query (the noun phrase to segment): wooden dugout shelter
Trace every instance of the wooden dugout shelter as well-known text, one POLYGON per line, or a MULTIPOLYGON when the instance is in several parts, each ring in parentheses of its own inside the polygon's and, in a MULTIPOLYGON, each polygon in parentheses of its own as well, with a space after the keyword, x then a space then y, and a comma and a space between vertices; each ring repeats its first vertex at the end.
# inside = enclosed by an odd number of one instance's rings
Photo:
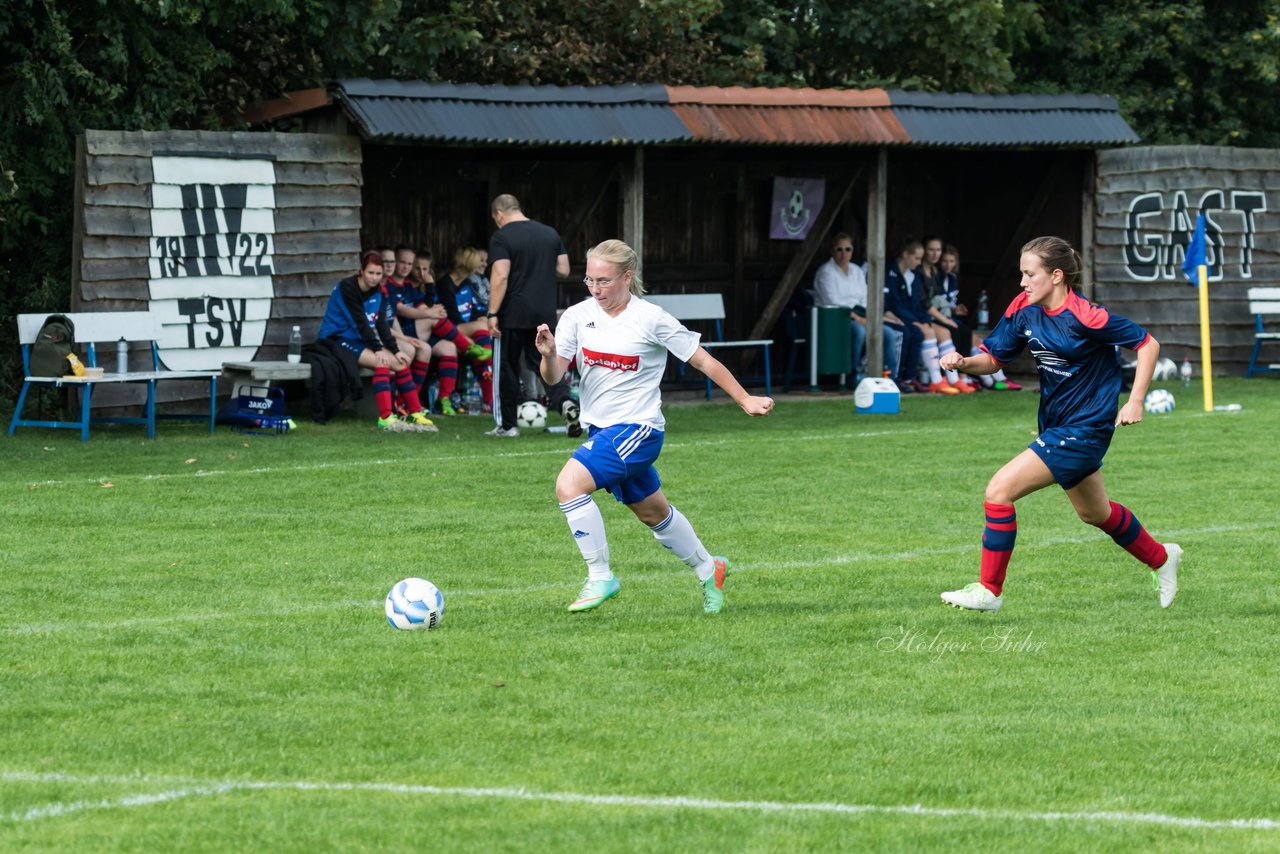
MULTIPOLYGON (((1095 150, 1138 141, 1111 97, 927 94, 880 90, 757 89, 634 85, 594 87, 506 86, 349 79, 261 105, 247 117, 256 124, 359 136, 363 143, 362 245, 409 243, 431 249, 442 271, 459 245, 486 245, 491 230, 487 203, 500 192, 514 193, 530 216, 559 229, 578 273, 587 248, 606 237, 619 236, 640 251, 646 285, 657 293, 718 291, 726 296, 728 337, 769 336, 796 287, 808 287, 834 232, 854 234, 855 252, 869 261, 869 282, 883 282, 885 265, 906 236, 938 235, 959 247, 965 300, 987 289, 994 309, 1013 298, 1019 246, 1035 234, 1056 233, 1089 248, 1095 150), (821 179, 826 200, 803 241, 769 239, 774 177, 821 179)), ((562 290, 563 305, 579 298, 581 289, 569 281, 562 290)), ((876 316, 882 293, 869 288, 870 312, 876 316)), ((877 361, 881 350, 872 340, 867 351, 877 361)))

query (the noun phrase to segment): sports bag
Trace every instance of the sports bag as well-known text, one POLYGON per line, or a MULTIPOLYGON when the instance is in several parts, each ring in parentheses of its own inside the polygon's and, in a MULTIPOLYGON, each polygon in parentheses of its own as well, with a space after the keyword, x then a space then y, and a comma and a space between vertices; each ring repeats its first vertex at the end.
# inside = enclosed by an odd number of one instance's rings
POLYGON ((54 314, 47 317, 43 323, 31 348, 29 360, 29 375, 40 377, 60 377, 72 373, 72 368, 67 358, 74 353, 74 323, 66 315, 54 314))
POLYGON ((276 387, 254 386, 241 386, 241 393, 226 401, 220 408, 216 417, 217 423, 231 426, 234 431, 241 433, 266 435, 287 433, 296 427, 296 422, 287 414, 283 389, 276 387))

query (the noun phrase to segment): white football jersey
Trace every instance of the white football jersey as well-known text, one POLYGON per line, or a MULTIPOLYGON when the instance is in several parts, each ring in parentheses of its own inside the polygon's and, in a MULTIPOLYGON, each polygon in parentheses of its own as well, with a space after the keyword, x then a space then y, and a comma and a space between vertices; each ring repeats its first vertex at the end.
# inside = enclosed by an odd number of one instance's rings
POLYGON ((628 423, 646 425, 661 431, 666 423, 661 410, 660 383, 665 371, 668 351, 686 363, 698 351, 701 335, 690 331, 663 308, 633 295, 618 317, 609 317, 591 297, 567 309, 557 324, 556 333, 557 354, 575 362, 580 375, 581 423, 599 428, 628 423))

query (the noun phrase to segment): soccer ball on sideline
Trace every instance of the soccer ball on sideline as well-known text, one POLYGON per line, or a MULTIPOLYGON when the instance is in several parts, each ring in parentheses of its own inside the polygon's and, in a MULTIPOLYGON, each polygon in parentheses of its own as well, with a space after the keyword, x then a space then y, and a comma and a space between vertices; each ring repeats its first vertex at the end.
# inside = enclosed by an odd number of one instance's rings
POLYGON ((1166 357, 1159 358, 1153 371, 1153 379, 1160 381, 1172 380, 1178 376, 1178 365, 1170 359, 1166 357))
POLYGON ((388 622, 394 628, 404 630, 435 629, 443 617, 445 607, 442 593, 434 584, 421 578, 411 577, 401 581, 392 587, 385 600, 385 611, 388 622))
POLYGON ((546 407, 536 401, 530 400, 521 403, 517 409, 516 418, 517 426, 521 428, 532 429, 544 428, 546 424, 547 412, 546 407))
POLYGON ((1169 413, 1175 409, 1175 397, 1168 391, 1164 389, 1154 389, 1148 393, 1144 399, 1144 408, 1146 412, 1156 414, 1169 413))

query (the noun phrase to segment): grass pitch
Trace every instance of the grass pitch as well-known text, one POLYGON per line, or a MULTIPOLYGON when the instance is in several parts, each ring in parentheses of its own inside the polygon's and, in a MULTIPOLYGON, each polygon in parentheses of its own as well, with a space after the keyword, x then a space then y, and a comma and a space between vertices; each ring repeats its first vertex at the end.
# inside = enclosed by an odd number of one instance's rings
POLYGON ((1056 487, 1022 500, 1004 610, 995 617, 943 608, 937 594, 976 579, 985 481, 1034 435, 1034 393, 905 398, 900 416, 854 416, 850 400, 783 401, 768 419, 748 419, 730 404, 672 407, 660 467, 666 491, 710 548, 733 559, 725 614, 706 618, 694 577, 609 495, 599 493, 622 595, 592 613, 564 612, 585 574, 551 487, 574 441, 548 434, 495 441, 487 418, 440 419, 440 435, 381 435, 354 419, 271 438, 167 425, 151 443, 133 428, 101 429, 83 446, 70 431, 25 430, 3 442, 0 645, 0 850, 502 850, 732 851, 973 849, 1034 850, 1274 850, 1280 845, 1277 616, 1280 383, 1219 380, 1217 401, 1244 403, 1242 413, 1203 414, 1198 388, 1173 387, 1180 408, 1118 432, 1103 470, 1112 498, 1129 506, 1156 538, 1185 546, 1179 599, 1162 612, 1142 566, 1075 514, 1056 487), (437 632, 394 632, 382 616, 382 599, 395 580, 426 576, 446 593, 447 613, 437 632))

